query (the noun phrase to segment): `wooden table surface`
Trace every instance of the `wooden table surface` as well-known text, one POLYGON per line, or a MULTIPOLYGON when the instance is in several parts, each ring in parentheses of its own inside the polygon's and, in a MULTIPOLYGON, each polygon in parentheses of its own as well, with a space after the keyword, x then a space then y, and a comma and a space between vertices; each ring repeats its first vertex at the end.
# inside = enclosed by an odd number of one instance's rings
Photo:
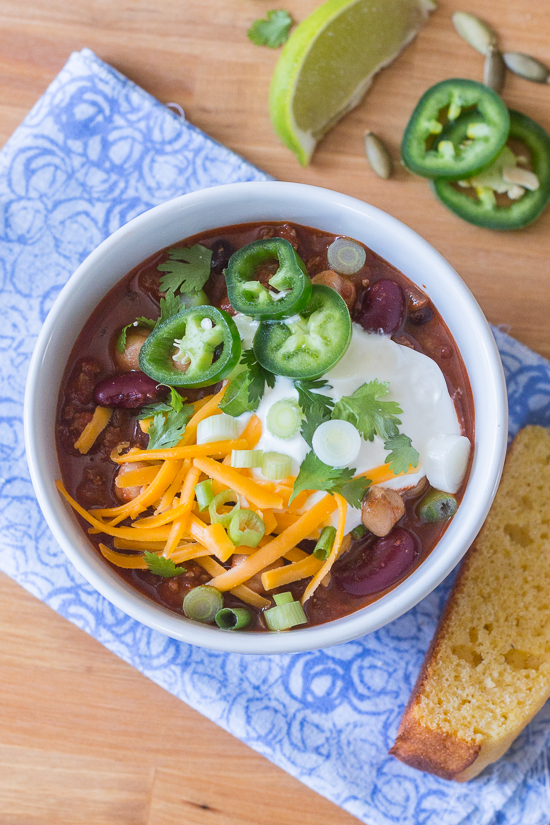
MULTIPOLYGON (((397 157, 402 131, 419 96, 434 82, 454 76, 482 79, 482 58, 455 35, 450 18, 456 8, 475 11, 499 29, 504 50, 527 51, 550 64, 548 0, 476 0, 444 0, 421 33, 390 68, 378 75, 366 100, 328 135, 309 169, 303 169, 273 135, 268 116, 267 97, 270 78, 278 53, 249 43, 245 33, 252 21, 274 6, 272 0, 55 0, 0 0, 0 143, 5 141, 65 63, 71 51, 88 47, 164 102, 175 101, 184 107, 188 120, 278 178, 326 186, 368 201, 401 219, 431 242, 455 267, 473 291, 490 321, 507 325, 515 337, 549 357, 548 319, 550 306, 549 251, 550 209, 535 225, 519 233, 495 233, 463 224, 435 201, 426 183, 399 168, 394 180, 379 181, 365 164, 362 137, 368 127, 381 135, 397 157)), ((0 822, 4 825, 226 825, 352 824, 354 818, 315 794, 151 682, 8 579, 0 575, 0 822)), ((550 131, 550 88, 508 76, 504 96, 507 103, 533 117, 550 131)), ((319 3, 314 0, 287 0, 284 4, 299 22, 319 3)))

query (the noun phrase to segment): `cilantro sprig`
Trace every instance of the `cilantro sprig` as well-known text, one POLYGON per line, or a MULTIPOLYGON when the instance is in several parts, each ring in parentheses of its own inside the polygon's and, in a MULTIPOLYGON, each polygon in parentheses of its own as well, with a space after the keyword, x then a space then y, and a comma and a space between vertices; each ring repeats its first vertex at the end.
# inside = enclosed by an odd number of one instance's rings
POLYGON ((272 389, 275 385, 275 375, 267 370, 258 363, 252 349, 245 351, 242 355, 240 363, 247 368, 248 400, 249 404, 257 407, 264 393, 266 384, 272 389))
POLYGON ((398 434, 385 441, 384 447, 389 453, 385 460, 394 475, 399 475, 407 472, 409 466, 416 468, 419 462, 419 453, 412 445, 411 439, 406 434, 398 434))
POLYGON ((170 398, 168 402, 160 402, 144 407, 137 416, 137 420, 152 418, 153 420, 148 429, 149 440, 147 450, 162 449, 168 449, 177 445, 183 436, 187 425, 194 411, 193 404, 184 404, 184 400, 174 388, 170 386, 170 398))
POLYGON ((356 427, 365 440, 372 441, 375 434, 385 440, 398 434, 398 426, 402 423, 398 417, 403 411, 397 402, 380 400, 389 393, 389 382, 380 382, 376 379, 362 385, 350 396, 344 396, 335 404, 332 417, 350 422, 356 427))
POLYGON ((173 248, 168 250, 169 260, 157 267, 159 271, 167 273, 160 278, 160 286, 163 292, 174 292, 178 291, 182 294, 201 290, 210 276, 212 255, 212 250, 208 249, 200 244, 196 244, 189 248, 173 248))
POLYGON ((334 402, 332 398, 317 391, 325 388, 330 389, 330 385, 323 379, 318 380, 295 380, 294 385, 298 393, 298 402, 303 414, 303 420, 301 428, 301 434, 307 443, 311 448, 313 435, 316 429, 323 423, 331 418, 334 402))
POLYGON ((303 490, 316 490, 342 494, 352 507, 360 508, 362 499, 366 491, 371 486, 371 481, 364 477, 353 478, 357 470, 346 468, 339 469, 330 466, 321 461, 311 449, 306 455, 294 483, 289 503, 303 490))
POLYGON ((154 574, 167 578, 181 575, 186 572, 186 568, 182 567, 177 567, 172 559, 159 556, 152 552, 144 551, 143 554, 143 558, 147 565, 150 572, 154 574))
POLYGON ((271 48, 277 48, 287 41, 293 21, 292 18, 288 12, 284 10, 271 10, 267 12, 267 19, 259 19, 254 22, 247 33, 248 38, 256 45, 264 45, 271 48))

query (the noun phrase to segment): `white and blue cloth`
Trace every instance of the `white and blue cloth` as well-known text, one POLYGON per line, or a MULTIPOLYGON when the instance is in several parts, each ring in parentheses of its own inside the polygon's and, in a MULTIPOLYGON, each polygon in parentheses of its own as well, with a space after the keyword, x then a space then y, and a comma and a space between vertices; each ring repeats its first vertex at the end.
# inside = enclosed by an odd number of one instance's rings
MULTIPOLYGON (((38 330, 58 293, 75 268, 100 241, 134 216, 174 196, 220 183, 261 180, 269 177, 186 122, 85 49, 73 56, 0 153, 0 569, 40 599, 146 675, 321 794, 370 825, 548 825, 550 808, 546 748, 550 738, 550 705, 544 708, 503 759, 469 784, 457 785, 411 769, 387 755, 450 586, 448 580, 408 614, 365 638, 323 651, 290 655, 248 657, 210 652, 168 639, 120 613, 83 580, 67 560, 49 532, 36 501, 25 462, 22 423, 25 374, 38 330)), ((511 435, 528 422, 550 426, 550 364, 500 331, 494 330, 508 377, 511 435)))

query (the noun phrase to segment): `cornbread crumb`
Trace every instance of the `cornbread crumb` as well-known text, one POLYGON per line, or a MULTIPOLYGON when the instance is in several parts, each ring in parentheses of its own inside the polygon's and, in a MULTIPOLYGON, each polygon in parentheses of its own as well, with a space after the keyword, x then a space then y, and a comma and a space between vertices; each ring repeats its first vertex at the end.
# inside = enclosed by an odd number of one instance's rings
POLYGON ((485 524, 463 563, 403 718, 391 753, 406 763, 445 778, 463 781, 474 777, 487 765, 499 758, 543 705, 550 693, 550 433, 542 427, 530 426, 520 432, 509 451, 501 484, 485 524))

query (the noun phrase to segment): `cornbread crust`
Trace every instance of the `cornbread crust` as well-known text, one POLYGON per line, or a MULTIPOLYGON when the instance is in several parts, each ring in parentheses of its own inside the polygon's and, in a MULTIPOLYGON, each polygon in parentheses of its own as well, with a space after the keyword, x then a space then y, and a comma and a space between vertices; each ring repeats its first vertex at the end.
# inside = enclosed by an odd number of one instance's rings
POLYGON ((400 724, 395 743, 390 753, 411 766, 447 779, 466 782, 501 756, 550 696, 550 433, 542 427, 529 426, 519 433, 509 451, 501 484, 486 522, 462 565, 400 724))

